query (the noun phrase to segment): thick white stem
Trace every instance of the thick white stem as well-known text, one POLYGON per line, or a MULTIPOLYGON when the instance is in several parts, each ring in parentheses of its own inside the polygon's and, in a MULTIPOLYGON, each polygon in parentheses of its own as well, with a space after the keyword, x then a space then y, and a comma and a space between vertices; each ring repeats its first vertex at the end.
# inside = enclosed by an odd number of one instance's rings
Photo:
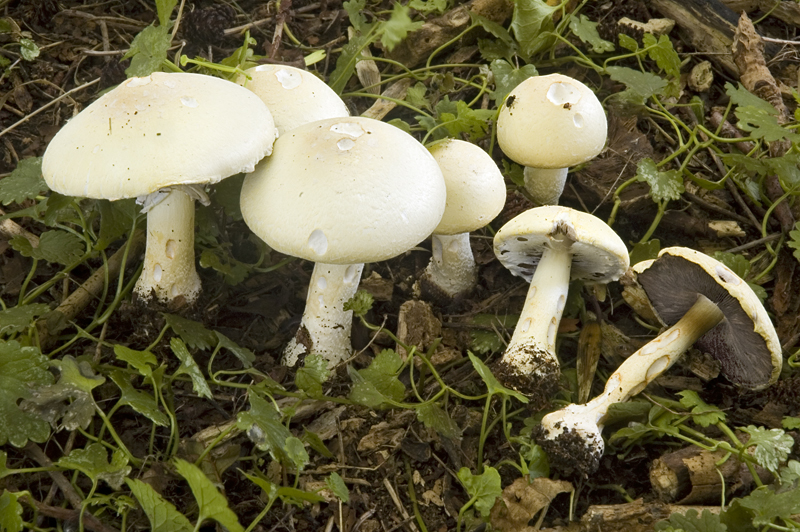
POLYGON ((154 297, 160 302, 170 304, 181 296, 187 304, 193 303, 198 297, 201 286, 199 277, 196 271, 194 249, 194 200, 182 191, 174 189, 165 199, 150 209, 147 214, 147 235, 145 256, 143 269, 134 289, 138 297, 146 301, 154 297))
POLYGON ((524 185, 534 201, 539 205, 558 205, 560 196, 561 196, 564 188, 568 172, 568 168, 547 169, 543 168, 524 167, 524 185))
POLYGON ((432 234, 432 258, 425 272, 426 282, 431 283, 434 290, 440 291, 450 298, 466 294, 472 290, 476 284, 478 268, 470 246, 469 232, 452 235, 446 235, 432 234))
POLYGON ((344 304, 356 294, 364 264, 340 265, 316 263, 311 277, 306 305, 298 334, 287 347, 284 353, 284 363, 289 366, 294 366, 301 355, 308 353, 318 354, 327 360, 330 369, 351 356, 352 352, 351 339, 352 311, 344 311, 344 304))

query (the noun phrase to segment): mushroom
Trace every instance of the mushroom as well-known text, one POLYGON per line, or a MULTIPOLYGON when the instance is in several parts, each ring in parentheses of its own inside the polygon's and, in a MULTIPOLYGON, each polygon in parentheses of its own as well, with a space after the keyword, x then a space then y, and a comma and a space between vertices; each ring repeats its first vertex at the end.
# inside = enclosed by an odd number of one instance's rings
POLYGON ((749 389, 759 389, 775 382, 781 370, 782 358, 778 337, 764 307, 749 285, 723 264, 704 254, 687 248, 671 247, 662 250, 657 259, 638 269, 637 282, 643 288, 659 317, 669 328, 629 357, 608 379, 603 393, 584 405, 571 405, 546 415, 535 431, 535 439, 547 451, 552 463, 568 474, 576 470, 585 476, 596 470, 604 449, 601 433, 610 405, 624 401, 640 392, 651 382, 674 364, 692 344, 715 357, 721 363, 721 373, 734 384, 749 389))
POLYGON ((532 404, 541 406, 557 389, 561 371, 555 351, 556 336, 566 301, 570 279, 577 279, 592 284, 606 283, 619 278, 629 266, 629 258, 625 245, 618 235, 601 220, 589 214, 559 206, 543 206, 526 211, 511 220, 498 231, 494 239, 494 251, 500 262, 514 274, 530 282, 527 297, 514 332, 502 358, 493 368, 495 375, 507 385, 529 396, 532 404))
POLYGON ((299 126, 276 140, 274 155, 260 163, 245 179, 241 195, 241 209, 246 224, 271 247, 283 253, 315 262, 299 331, 284 353, 284 363, 294 365, 302 354, 315 353, 325 358, 331 368, 352 354, 350 336, 352 312, 343 310, 344 303, 356 293, 364 263, 389 259, 411 248, 429 235, 439 223, 445 208, 446 188, 441 171, 430 153, 415 139, 398 128, 376 120, 360 117, 326 119, 299 126))
POLYGON ((569 167, 582 163, 594 157, 603 149, 607 135, 607 123, 603 107, 591 89, 579 81, 560 74, 529 77, 512 90, 506 98, 500 112, 497 124, 498 144, 508 157, 524 166, 524 186, 537 204, 557 204, 564 187, 569 167))
POLYGON ((47 147, 42 164, 43 177, 52 190, 67 195, 112 200, 136 197, 146 205, 148 231, 143 271, 134 289, 139 298, 147 302, 154 296, 160 302, 172 306, 194 303, 200 291, 200 280, 195 268, 194 251, 194 198, 207 199, 200 185, 215 183, 237 173, 251 171, 259 160, 270 153, 274 137, 274 126, 269 110, 254 94, 233 83, 214 77, 196 74, 156 72, 146 77, 128 79, 101 97, 69 121, 56 135, 47 147))
POLYGON ((281 65, 259 65, 246 70, 244 75, 237 76, 236 82, 256 94, 270 108, 279 135, 307 123, 323 119, 349 116, 348 108, 339 96, 319 78, 310 72, 289 66, 281 65))
POLYGON ((449 301, 466 295, 475 285, 477 278, 477 266, 470 246, 469 233, 484 226, 497 216, 504 206, 506 195, 504 179, 496 164, 486 152, 474 144, 454 139, 444 139, 428 147, 444 176, 447 192, 447 200, 444 215, 432 235, 432 258, 420 281, 422 291, 436 300, 449 301))

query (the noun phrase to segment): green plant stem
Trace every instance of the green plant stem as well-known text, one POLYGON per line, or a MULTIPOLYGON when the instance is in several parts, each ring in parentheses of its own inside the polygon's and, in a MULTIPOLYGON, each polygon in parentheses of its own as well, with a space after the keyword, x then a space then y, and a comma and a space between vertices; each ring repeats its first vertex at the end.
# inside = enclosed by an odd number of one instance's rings
POLYGON ((25 295, 28 285, 32 279, 36 271, 38 264, 38 259, 33 258, 31 268, 28 274, 22 284, 20 288, 18 302, 17 306, 21 306, 25 304, 25 295))
POLYGON ((483 454, 485 442, 488 435, 487 425, 490 411, 490 407, 493 396, 493 394, 487 394, 484 406, 484 410, 482 418, 481 431, 479 441, 477 456, 477 468, 478 474, 483 474, 483 454))
POLYGON ((427 528, 417 502, 416 493, 414 488, 413 475, 409 461, 407 457, 404 457, 404 460, 407 478, 407 490, 409 498, 411 501, 413 510, 417 524, 419 527, 421 532, 427 532, 427 528))
POLYGON ((658 203, 658 209, 656 214, 650 226, 644 236, 640 239, 639 243, 645 243, 649 240, 659 224, 665 212, 666 206, 669 200, 664 200, 658 203))

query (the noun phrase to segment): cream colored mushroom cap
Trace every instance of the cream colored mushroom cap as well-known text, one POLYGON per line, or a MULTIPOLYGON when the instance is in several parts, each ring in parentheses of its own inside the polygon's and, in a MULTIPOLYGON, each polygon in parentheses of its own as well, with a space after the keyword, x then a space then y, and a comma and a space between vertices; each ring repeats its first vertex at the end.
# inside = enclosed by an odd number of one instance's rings
POLYGON ((564 168, 576 165, 595 157, 604 147, 607 135, 607 120, 601 104, 591 89, 582 83, 567 76, 556 74, 528 78, 510 92, 501 109, 497 124, 498 144, 507 156, 521 165, 537 168, 564 168))
POLYGON ((525 211, 508 222, 496 233, 494 240, 494 251, 500 262, 514 274, 530 282, 545 248, 569 243, 572 257, 571 279, 579 279, 589 283, 605 283, 618 279, 629 268, 629 256, 624 242, 606 223, 593 215, 562 206, 542 206, 525 211))
POLYGON ((310 72, 289 66, 277 65, 259 65, 245 71, 252 79, 240 74, 236 82, 256 94, 270 109, 279 135, 307 123, 324 119, 349 116, 349 110, 340 97, 320 79, 310 72))
POLYGON ((244 180, 240 204, 244 220, 253 232, 273 248, 283 253, 309 260, 331 264, 351 264, 386 260, 406 251, 430 235, 438 224, 445 209, 446 191, 444 179, 437 163, 424 146, 402 130, 377 120, 360 117, 328 119, 299 126, 276 140, 273 156, 263 161, 244 180))
POLYGON ((274 125, 269 110, 253 93, 229 81, 199 74, 158 72, 145 77, 128 79, 87 107, 63 126, 47 147, 42 164, 43 177, 51 189, 66 195, 114 200, 146 195, 171 185, 214 183, 237 173, 251 171, 259 160, 270 153, 274 137, 274 125))
POLYGON ((506 192, 504 179, 494 160, 482 149, 471 143, 454 139, 445 139, 427 147, 443 172, 447 190, 447 199, 445 211, 441 221, 434 231, 435 234, 453 235, 477 230, 492 221, 500 212, 505 204, 506 192))

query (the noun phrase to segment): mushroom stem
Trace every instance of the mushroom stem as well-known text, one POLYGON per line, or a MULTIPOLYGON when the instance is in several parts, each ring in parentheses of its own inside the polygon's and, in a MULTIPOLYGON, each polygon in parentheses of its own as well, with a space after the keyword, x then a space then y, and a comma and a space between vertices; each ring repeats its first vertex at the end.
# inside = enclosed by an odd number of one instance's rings
POLYGON ((633 354, 609 377, 603 393, 584 405, 573 404, 544 416, 537 440, 549 454, 557 456, 564 470, 576 469, 587 474, 595 470, 602 455, 604 446, 600 433, 611 405, 622 402, 639 393, 651 382, 674 364, 681 355, 696 341, 723 320, 724 316, 718 306, 703 295, 699 295, 697 301, 678 322, 633 354))
POLYGON ((469 232, 452 235, 432 234, 432 258, 424 274, 424 282, 431 284, 434 291, 441 292, 448 298, 453 298, 467 293, 473 289, 477 280, 477 267, 470 244, 469 232))
POLYGON ((537 403, 551 394, 557 388, 560 375, 559 363, 555 353, 556 335, 566 301, 570 277, 572 257, 569 244, 556 244, 545 249, 533 275, 524 305, 516 327, 505 353, 496 368, 502 381, 533 396, 537 403))
POLYGON ((352 355, 351 339, 352 311, 344 311, 344 304, 356 294, 364 264, 338 265, 316 263, 310 281, 305 310, 302 317, 299 331, 286 348, 284 352, 284 363, 289 366, 294 366, 302 354, 313 353, 321 356, 328 361, 328 367, 331 368, 352 355))
POLYGON ((147 235, 145 257, 142 273, 133 289, 140 299, 147 301, 154 296, 160 302, 168 304, 175 302, 181 295, 185 303, 193 303, 197 298, 201 288, 200 280, 195 267, 194 242, 194 221, 195 215, 194 200, 181 190, 173 189, 166 198, 149 210, 147 214, 147 235))
POLYGON ((523 174, 525 187, 533 200, 539 205, 557 205, 562 194, 567 179, 568 168, 538 168, 525 166, 523 174))

